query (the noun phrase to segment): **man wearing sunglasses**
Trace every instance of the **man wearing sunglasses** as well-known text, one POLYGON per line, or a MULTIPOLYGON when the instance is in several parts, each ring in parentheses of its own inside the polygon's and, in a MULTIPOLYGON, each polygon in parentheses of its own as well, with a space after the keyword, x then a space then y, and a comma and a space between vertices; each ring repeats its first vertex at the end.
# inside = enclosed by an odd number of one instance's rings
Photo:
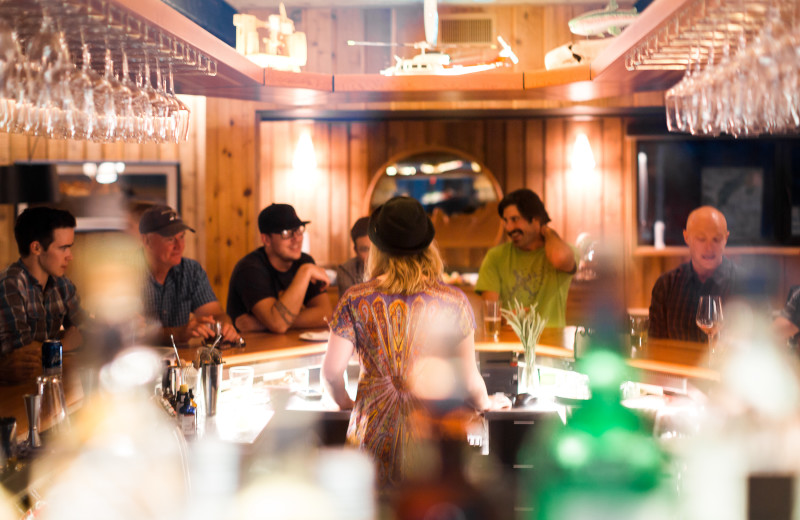
POLYGON ((247 255, 237 263, 231 276, 228 296, 227 311, 240 331, 268 330, 277 333, 284 333, 290 328, 307 328, 325 326, 326 320, 331 314, 331 306, 326 290, 330 282, 325 270, 315 264, 312 257, 302 252, 303 235, 308 221, 301 221, 292 206, 285 204, 272 204, 259 213, 258 222, 262 246, 247 255))

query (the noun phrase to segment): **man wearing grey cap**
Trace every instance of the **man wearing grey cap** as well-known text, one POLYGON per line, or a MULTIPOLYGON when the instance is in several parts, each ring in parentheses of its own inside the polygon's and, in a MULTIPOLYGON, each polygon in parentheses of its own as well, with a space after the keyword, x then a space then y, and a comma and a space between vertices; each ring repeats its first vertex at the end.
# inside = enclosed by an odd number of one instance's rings
POLYGON ((228 295, 227 310, 237 327, 242 331, 267 330, 277 333, 284 333, 290 328, 306 328, 324 326, 331 313, 331 305, 325 290, 330 282, 325 270, 315 264, 313 258, 301 250, 305 225, 310 222, 300 220, 293 207, 287 204, 272 204, 259 213, 258 222, 262 246, 248 254, 237 263, 231 276, 228 295))
POLYGON ((171 207, 162 205, 150 208, 140 217, 139 226, 148 272, 144 290, 144 302, 146 318, 160 322, 162 329, 162 340, 167 341, 171 333, 177 342, 186 344, 192 337, 211 338, 217 334, 214 328, 215 321, 221 321, 223 340, 227 342, 239 341, 239 335, 214 294, 206 273, 197 261, 183 257, 186 230, 194 232, 171 207))

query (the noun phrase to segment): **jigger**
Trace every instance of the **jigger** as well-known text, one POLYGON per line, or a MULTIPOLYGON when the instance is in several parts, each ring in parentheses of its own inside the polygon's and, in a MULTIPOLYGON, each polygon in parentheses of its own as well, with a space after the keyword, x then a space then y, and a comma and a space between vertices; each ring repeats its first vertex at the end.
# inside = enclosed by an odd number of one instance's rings
POLYGON ((42 396, 39 394, 26 394, 24 397, 25 406, 29 429, 28 430, 28 443, 31 448, 36 448, 41 447, 42 443, 39 434, 39 426, 41 407, 41 400, 42 396))

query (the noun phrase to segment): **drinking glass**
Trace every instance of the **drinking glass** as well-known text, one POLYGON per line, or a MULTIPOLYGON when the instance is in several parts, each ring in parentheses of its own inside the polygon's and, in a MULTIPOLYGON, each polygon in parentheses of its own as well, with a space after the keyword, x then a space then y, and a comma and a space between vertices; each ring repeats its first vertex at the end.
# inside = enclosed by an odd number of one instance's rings
POLYGON ((151 139, 157 143, 162 143, 167 141, 167 117, 168 103, 163 93, 159 90, 160 86, 160 68, 156 59, 157 85, 154 87, 151 83, 151 72, 147 50, 145 51, 144 78, 143 89, 147 96, 152 110, 152 130, 151 139))
POLYGON ((175 119, 176 124, 175 131, 175 142, 180 142, 188 140, 189 126, 189 118, 190 112, 188 108, 176 95, 174 89, 173 69, 171 62, 169 65, 169 89, 167 92, 167 97, 170 102, 170 110, 171 114, 175 119))
POLYGON ((88 140, 93 138, 95 117, 93 87, 98 75, 92 71, 90 66, 91 62, 89 47, 82 34, 82 65, 80 69, 75 69, 69 83, 73 101, 71 118, 73 124, 70 138, 81 140, 88 140))
POLYGON ((133 96, 132 103, 133 113, 135 114, 134 129, 134 133, 136 137, 136 142, 141 143, 147 142, 151 140, 153 135, 153 109, 148 96, 144 89, 144 66, 140 63, 138 78, 135 88, 131 88, 133 96))
POLYGON ((6 20, 0 20, 0 130, 7 131, 16 116, 15 109, 15 100, 20 90, 25 90, 22 88, 21 75, 23 58, 17 35, 12 26, 6 20))
POLYGON ((662 407, 656 413, 653 430, 654 436, 668 456, 666 470, 667 475, 673 486, 673 490, 680 495, 684 492, 684 479, 687 468, 685 458, 687 441, 699 432, 701 418, 700 411, 692 405, 678 405, 662 407))
POLYGON ((229 369, 230 397, 225 401, 229 406, 226 407, 231 419, 235 431, 245 431, 248 425, 247 416, 247 412, 251 401, 251 397, 253 386, 254 372, 254 368, 250 366, 237 366, 229 369))
POLYGON ((649 316, 644 315, 629 315, 630 334, 631 358, 641 358, 644 356, 648 339, 649 323, 649 316))
POLYGON ((239 401, 247 401, 253 386, 254 372, 254 368, 250 366, 241 366, 229 368, 230 389, 233 398, 237 399, 239 401))
POLYGON ((500 302, 496 300, 484 300, 483 311, 484 309, 484 322, 485 334, 487 338, 491 338, 497 342, 501 325, 500 302))
POLYGON ((709 346, 709 364, 711 364, 717 353, 715 350, 715 341, 717 337, 723 321, 723 315, 721 297, 717 295, 702 295, 699 300, 696 316, 696 325, 707 334, 709 346))
POLYGON ((113 79, 113 62, 111 59, 111 51, 107 47, 104 60, 105 75, 96 77, 92 88, 95 113, 95 127, 93 135, 93 140, 101 142, 108 142, 113 141, 116 130, 116 115, 113 94, 113 87, 111 82, 113 79))
POLYGON ((116 137, 124 141, 135 141, 135 117, 132 104, 133 94, 130 88, 135 86, 130 82, 126 50, 122 47, 122 69, 120 77, 111 82, 113 90, 113 94, 114 106, 117 119, 116 130, 116 137))

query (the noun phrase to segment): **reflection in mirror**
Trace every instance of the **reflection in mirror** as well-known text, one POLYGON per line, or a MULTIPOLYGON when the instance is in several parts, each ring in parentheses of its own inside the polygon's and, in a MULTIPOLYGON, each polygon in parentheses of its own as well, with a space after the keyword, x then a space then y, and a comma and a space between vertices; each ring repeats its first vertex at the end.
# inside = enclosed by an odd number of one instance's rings
POLYGON ((377 207, 394 196, 405 195, 417 199, 431 216, 436 230, 436 239, 448 270, 477 271, 481 261, 487 250, 499 242, 502 230, 496 207, 501 197, 497 183, 491 173, 480 163, 456 151, 435 149, 407 154, 387 163, 377 172, 370 198, 369 209, 370 213, 377 207))

